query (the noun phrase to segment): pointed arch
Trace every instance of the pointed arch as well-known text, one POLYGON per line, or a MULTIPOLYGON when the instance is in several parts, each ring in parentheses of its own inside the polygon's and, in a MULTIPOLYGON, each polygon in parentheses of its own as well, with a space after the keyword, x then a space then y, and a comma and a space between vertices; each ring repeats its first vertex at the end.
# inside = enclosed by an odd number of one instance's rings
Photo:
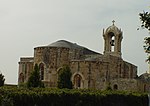
POLYGON ((75 73, 74 73, 71 79, 72 79, 73 84, 74 88, 79 89, 84 87, 84 79, 85 79, 83 75, 81 73, 77 72, 75 73))
POLYGON ((81 88, 81 84, 82 78, 79 74, 76 74, 74 77, 74 87, 77 88, 81 88))
POLYGON ((59 74, 59 73, 62 69, 64 67, 61 67, 57 69, 57 74, 59 74))

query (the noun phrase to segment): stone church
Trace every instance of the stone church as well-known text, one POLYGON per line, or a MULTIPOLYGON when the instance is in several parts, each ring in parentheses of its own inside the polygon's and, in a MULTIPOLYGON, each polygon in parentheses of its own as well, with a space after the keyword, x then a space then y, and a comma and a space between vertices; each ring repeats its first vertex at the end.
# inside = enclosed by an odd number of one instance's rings
POLYGON ((121 44, 123 37, 123 32, 117 27, 114 24, 110 26, 105 30, 103 28, 103 33, 102 37, 104 38, 104 50, 103 54, 90 50, 87 48, 71 42, 63 40, 60 40, 49 45, 36 47, 34 49, 34 56, 32 57, 21 57, 19 63, 18 84, 25 83, 26 83, 30 75, 30 74, 33 70, 34 65, 37 63, 39 66, 40 73, 40 77, 46 87, 57 87, 58 72, 62 67, 63 65, 67 65, 70 67, 72 74, 71 81, 72 79, 73 87, 79 89, 85 88, 88 89, 88 88, 105 90, 109 85, 113 90, 147 91, 148 91, 150 79, 149 74, 146 73, 140 76, 137 75, 137 66, 129 62, 123 60, 121 50, 121 44))

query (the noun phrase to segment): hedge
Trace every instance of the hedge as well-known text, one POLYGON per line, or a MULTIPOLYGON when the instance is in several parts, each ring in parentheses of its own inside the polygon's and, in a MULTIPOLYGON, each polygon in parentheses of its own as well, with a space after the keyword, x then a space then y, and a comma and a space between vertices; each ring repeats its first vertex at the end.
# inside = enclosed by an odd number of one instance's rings
POLYGON ((148 106, 148 98, 147 94, 134 92, 116 91, 104 91, 96 90, 84 89, 80 90, 74 89, 70 90, 68 89, 64 89, 44 88, 37 88, 27 89, 23 88, 7 87, 0 87, 0 101, 2 106, 148 106))

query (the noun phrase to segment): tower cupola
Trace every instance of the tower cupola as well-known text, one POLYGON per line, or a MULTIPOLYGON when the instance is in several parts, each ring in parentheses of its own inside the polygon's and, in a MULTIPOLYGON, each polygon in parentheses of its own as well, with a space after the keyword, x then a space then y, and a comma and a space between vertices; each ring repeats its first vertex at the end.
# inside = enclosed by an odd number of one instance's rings
POLYGON ((116 21, 113 21, 113 25, 109 26, 105 31, 103 28, 103 32, 104 44, 104 54, 107 55, 111 55, 119 57, 121 57, 121 44, 122 38, 123 38, 121 29, 117 29, 119 28, 115 26, 114 23, 116 21))

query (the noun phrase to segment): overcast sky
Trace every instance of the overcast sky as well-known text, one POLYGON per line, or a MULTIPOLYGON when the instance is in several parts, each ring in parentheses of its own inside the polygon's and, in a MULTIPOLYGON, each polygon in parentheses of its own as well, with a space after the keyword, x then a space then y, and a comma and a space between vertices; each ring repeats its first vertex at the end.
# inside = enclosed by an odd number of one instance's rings
POLYGON ((43 45, 47 45, 61 39, 68 40, 72 42, 86 47, 90 49, 98 52, 103 53, 103 43, 102 30, 112 25, 112 20, 116 20, 115 25, 119 28, 121 28, 123 32, 122 51, 122 55, 123 59, 134 64, 138 66, 138 75, 147 71, 148 71, 148 65, 145 61, 146 55, 143 49, 143 38, 149 35, 147 31, 142 29, 138 30, 137 29, 140 25, 139 17, 138 14, 144 10, 149 10, 150 2, 149 0, 0 0, 0 62, 0 68, 1 72, 5 75, 6 83, 10 83, 17 84, 18 76, 18 66, 19 58, 25 56, 33 56, 34 48, 35 47, 43 45))

